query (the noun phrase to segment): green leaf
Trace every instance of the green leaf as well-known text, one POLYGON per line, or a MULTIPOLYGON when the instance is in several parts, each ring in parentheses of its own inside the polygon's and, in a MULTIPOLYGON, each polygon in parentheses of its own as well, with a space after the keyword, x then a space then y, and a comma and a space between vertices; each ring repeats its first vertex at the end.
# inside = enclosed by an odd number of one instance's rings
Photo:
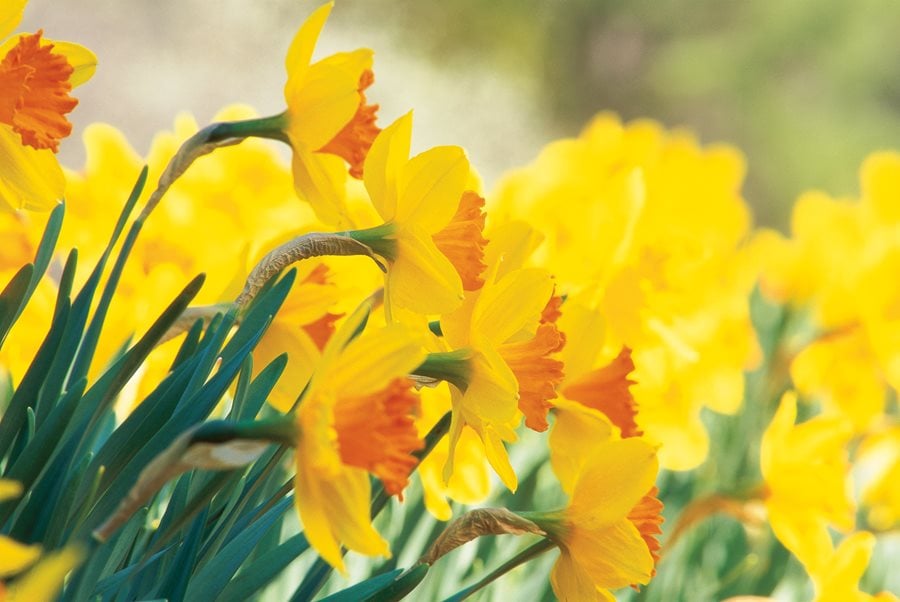
POLYGON ((24 307, 28 290, 34 271, 34 265, 30 263, 21 267, 9 282, 0 294, 0 349, 8 333, 20 313, 20 308, 24 307))
POLYGON ((321 602, 360 602, 364 600, 368 600, 373 595, 394 583, 395 579, 404 571, 401 568, 396 570, 373 577, 353 586, 326 597, 321 600, 321 602))
POLYGON ((286 498, 280 501, 254 523, 250 525, 226 545, 206 564, 199 569, 187 590, 186 599, 191 600, 214 600, 224 589, 231 578, 247 558, 256 544, 279 520, 286 511, 291 507, 293 502, 292 498, 286 498))
POLYGON ((4 290, 2 298, 7 299, 0 307, 0 346, 1 348, 9 331, 23 311, 44 274, 52 258, 62 225, 64 213, 64 204, 58 204, 51 212, 49 217, 31 269, 24 267, 13 279, 16 283, 15 287, 10 290, 11 283, 4 290), (24 291, 19 288, 21 284, 18 280, 23 273, 29 273, 30 279, 24 291), (9 289, 11 297, 4 297, 9 289))
POLYGON ((242 602, 261 590, 274 580, 277 576, 301 554, 310 548, 304 533, 298 533, 277 546, 261 555, 251 563, 243 567, 236 577, 232 579, 217 598, 217 602, 242 602))

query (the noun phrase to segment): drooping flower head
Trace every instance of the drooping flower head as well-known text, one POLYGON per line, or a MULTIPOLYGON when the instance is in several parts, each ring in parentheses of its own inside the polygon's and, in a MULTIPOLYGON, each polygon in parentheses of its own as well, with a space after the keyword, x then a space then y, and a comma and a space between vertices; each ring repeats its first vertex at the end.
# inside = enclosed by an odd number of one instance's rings
POLYGON ((589 441, 580 441, 582 461, 577 471, 558 474, 563 489, 571 495, 569 505, 562 510, 546 513, 530 513, 525 516, 540 526, 559 547, 561 554, 551 573, 551 583, 556 596, 563 601, 615 600, 608 590, 649 582, 654 573, 659 547, 656 537, 660 532, 662 504, 655 498, 656 490, 653 485, 658 469, 655 449, 641 438, 602 440, 602 432, 594 431, 589 441))
POLYGON ((423 445, 413 425, 419 398, 411 392, 412 382, 405 377, 425 358, 421 340, 402 325, 394 325, 350 339, 361 326, 367 314, 367 308, 363 308, 347 319, 327 344, 307 392, 297 411, 298 442, 296 448, 295 502, 310 544, 334 567, 343 570, 341 546, 368 555, 390 556, 389 544, 372 528, 369 510, 371 473, 380 479, 388 493, 400 495, 416 462, 410 453, 423 445))
POLYGON ((375 124, 377 105, 368 105, 364 90, 374 82, 372 67, 372 51, 368 49, 337 53, 314 63, 311 59, 317 40, 333 6, 333 1, 318 8, 299 29, 288 51, 285 62, 288 77, 283 91, 287 105, 285 131, 293 150, 293 172, 296 191, 310 203, 323 222, 342 227, 353 225, 344 203, 343 180, 348 170, 351 176, 361 179, 363 165, 370 146, 380 130, 375 124))
POLYGON ((482 282, 484 238, 481 233, 484 224, 483 199, 466 188, 470 175, 470 165, 463 149, 455 146, 434 147, 410 158, 412 115, 407 113, 382 131, 373 144, 365 164, 364 181, 374 207, 384 221, 383 225, 347 234, 371 247, 389 262, 386 284, 387 302, 424 314, 448 313, 460 307, 464 290, 476 290, 482 282))
MULTIPOLYGON (((10 38, 0 46, 0 157, 0 208, 11 210, 22 208, 48 210, 62 198, 65 184, 61 170, 53 154, 58 150, 60 140, 70 134, 72 126, 66 116, 78 103, 69 93, 73 87, 85 81, 92 75, 97 60, 89 50, 75 44, 42 39, 43 31, 32 34, 24 34, 10 38)), ((20 22, 25 2, 11 1, 0 4, 0 39, 6 38, 20 22)))

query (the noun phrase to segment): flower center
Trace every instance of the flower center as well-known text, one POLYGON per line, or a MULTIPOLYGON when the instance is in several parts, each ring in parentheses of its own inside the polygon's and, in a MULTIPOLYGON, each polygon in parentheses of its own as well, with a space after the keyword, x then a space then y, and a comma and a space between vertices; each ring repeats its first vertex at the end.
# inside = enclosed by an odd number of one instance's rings
POLYGON ((433 236, 433 240, 438 249, 451 261, 461 278, 464 290, 473 291, 480 289, 485 284, 481 275, 487 267, 484 261, 484 249, 488 242, 482 235, 485 224, 484 199, 473 191, 465 191, 462 196, 457 211, 447 226, 433 236))
POLYGON ((628 387, 636 382, 627 377, 635 369, 631 357, 631 350, 627 347, 623 347, 618 356, 608 365, 588 373, 563 389, 563 394, 569 399, 598 410, 605 414, 621 431, 623 438, 639 436, 644 433, 636 424, 637 405, 628 387))
POLYGON ((378 477, 389 494, 400 496, 417 461, 410 453, 423 448, 424 443, 418 436, 414 421, 414 415, 418 410, 419 398, 411 392, 412 382, 404 377, 393 380, 386 388, 369 395, 340 399, 334 409, 335 425, 341 459, 344 464, 365 469, 378 477))
POLYGON ((550 357, 551 354, 561 350, 564 344, 564 338, 554 322, 545 322, 539 326, 535 336, 525 341, 504 344, 499 347, 498 351, 514 374, 519 384, 519 409, 524 414, 526 426, 540 433, 548 428, 547 413, 552 406, 551 400, 557 397, 556 388, 564 378, 563 363, 550 357))
POLYGON ((363 166, 368 152, 375 138, 381 130, 375 124, 379 105, 375 104, 370 105, 366 103, 365 89, 372 85, 374 81, 374 75, 372 71, 367 69, 360 76, 358 91, 360 96, 360 104, 354 116, 332 140, 318 151, 338 155, 350 164, 349 172, 354 178, 361 179, 363 174, 363 166))
POLYGON ((71 89, 69 78, 74 70, 63 55, 52 53, 53 44, 41 46, 42 30, 34 34, 23 35, 0 63, 0 122, 12 126, 13 130, 21 136, 23 144, 38 149, 51 149, 57 153, 59 140, 69 135, 73 126, 64 115, 72 111, 79 101, 67 94, 71 89))

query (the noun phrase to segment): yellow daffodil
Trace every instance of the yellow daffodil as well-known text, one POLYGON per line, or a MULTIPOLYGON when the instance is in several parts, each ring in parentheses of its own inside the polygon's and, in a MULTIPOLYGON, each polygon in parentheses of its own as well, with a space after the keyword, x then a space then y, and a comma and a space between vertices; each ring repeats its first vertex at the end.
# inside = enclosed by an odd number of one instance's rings
POLYGON ((367 314, 357 310, 332 337, 325 349, 303 401, 297 411, 298 442, 296 448, 295 503, 310 543, 328 563, 340 570, 345 570, 340 546, 368 555, 390 556, 388 544, 370 524, 370 473, 381 479, 388 494, 401 494, 416 460, 409 453, 423 446, 412 420, 419 402, 406 377, 425 357, 422 341, 403 326, 393 325, 349 340, 367 314))
POLYGON ((875 544, 875 537, 869 532, 857 532, 845 538, 835 550, 829 541, 827 550, 828 556, 824 565, 817 570, 811 571, 810 575, 815 585, 816 595, 813 602, 889 602, 898 600, 896 596, 886 591, 874 596, 861 591, 858 584, 868 566, 875 544))
POLYGON ((373 144, 365 164, 364 179, 372 203, 385 223, 379 226, 346 234, 368 245, 389 262, 386 284, 387 302, 423 314, 448 313, 461 305, 464 290, 474 290, 481 285, 480 274, 484 267, 481 251, 487 242, 480 236, 484 218, 480 210, 481 198, 473 194, 464 194, 470 175, 469 163, 463 150, 454 146, 435 147, 409 159, 412 122, 412 114, 406 114, 381 132, 373 144))
POLYGON ((285 61, 288 76, 284 91, 287 108, 283 129, 293 149, 293 174, 296 191, 310 203, 323 222, 340 227, 352 226, 345 204, 341 174, 346 171, 343 162, 348 162, 350 175, 359 178, 366 155, 379 130, 375 124, 377 105, 367 105, 364 90, 374 81, 371 50, 363 49, 335 54, 311 64, 311 59, 316 43, 333 5, 329 3, 318 8, 299 29, 288 51, 285 61))
POLYGON ((830 526, 846 532, 852 528, 854 523, 854 505, 849 497, 848 484, 849 461, 846 446, 852 435, 851 425, 837 417, 816 417, 796 426, 797 407, 796 394, 789 392, 784 395, 776 413, 763 436, 761 446, 761 469, 766 488, 765 502, 772 528, 776 536, 807 568, 810 573, 827 569, 827 552, 831 549, 830 526))
MULTIPOLYGON (((686 132, 668 131, 648 120, 624 124, 612 115, 598 115, 577 138, 557 141, 544 148, 532 165, 512 171, 502 179, 487 211, 500 220, 526 220, 536 226, 541 238, 537 241, 521 238, 521 249, 532 247, 531 262, 552 271, 558 278, 560 290, 589 310, 598 312, 603 352, 608 362, 623 346, 631 349, 636 385, 630 389, 640 409, 641 430, 661 444, 660 461, 668 468, 684 470, 698 466, 706 457, 709 439, 700 417, 703 407, 732 414, 741 406, 744 390, 743 370, 759 358, 746 299, 753 286, 753 265, 742 246, 750 225, 749 212, 740 194, 745 162, 735 149, 724 146, 702 146, 686 132)), ((497 231, 510 234, 505 223, 497 231)))
POLYGON ((544 390, 543 384, 551 383, 549 394, 554 395, 553 384, 562 380, 562 363, 557 361, 546 362, 546 356, 557 349, 561 342, 554 326, 549 327, 541 323, 541 315, 553 292, 553 281, 548 273, 539 269, 532 268, 513 271, 496 281, 489 275, 482 290, 468 296, 466 302, 459 310, 442 318, 441 325, 447 345, 453 350, 447 361, 455 364, 462 377, 458 379, 450 379, 453 405, 453 415, 450 430, 450 453, 443 477, 448 480, 452 474, 455 449, 464 428, 472 428, 483 441, 489 461, 503 482, 513 491, 518 482, 502 443, 516 440, 513 430, 520 420, 519 403, 523 392, 535 392, 539 397, 544 390))
POLYGON ((0 4, 0 39, 6 39, 0 46, 0 156, 0 211, 10 211, 20 209, 47 210, 61 200, 65 189, 65 180, 54 155, 61 139, 69 135, 72 126, 65 116, 74 109, 78 101, 69 95, 70 90, 90 78, 96 64, 96 57, 87 49, 72 43, 42 40, 43 31, 7 38, 19 24, 26 2, 13 0, 0 4))
POLYGON ((658 469, 655 449, 641 438, 599 440, 591 433, 591 438, 582 441, 581 456, 586 456, 577 472, 558 475, 564 490, 571 492, 570 504, 563 510, 545 513, 525 513, 526 517, 538 524, 559 547, 561 552, 551 574, 551 583, 556 596, 563 601, 611 601, 616 599, 608 590, 649 582, 653 574, 659 546, 655 538, 660 532, 662 504, 656 499, 654 483, 658 469))
MULTIPOLYGON (((425 506, 435 518, 445 521, 452 517, 452 511, 448 499, 468 506, 483 503, 490 494, 489 464, 486 457, 484 446, 473 429, 464 429, 456 443, 453 474, 446 483, 443 478, 443 468, 449 458, 450 446, 446 437, 442 438, 420 464, 416 471, 422 482, 425 506)), ((425 387, 420 390, 422 414, 417 421, 420 436, 424 436, 444 414, 452 409, 451 394, 447 384, 442 383, 435 388, 425 387)))

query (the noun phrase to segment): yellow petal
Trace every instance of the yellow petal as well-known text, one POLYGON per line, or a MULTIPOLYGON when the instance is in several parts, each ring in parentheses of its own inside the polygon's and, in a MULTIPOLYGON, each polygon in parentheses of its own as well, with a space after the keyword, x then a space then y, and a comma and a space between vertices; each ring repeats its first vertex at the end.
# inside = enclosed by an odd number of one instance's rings
POLYGON ((462 148, 454 146, 445 146, 432 148, 412 158, 403 168, 400 175, 396 220, 399 224, 413 223, 429 234, 436 233, 448 223, 457 210, 470 170, 469 163, 462 148))
POLYGON ((0 479, 0 501, 17 498, 22 494, 23 489, 21 483, 7 479, 0 479))
POLYGON ((320 355, 318 348, 302 328, 298 328, 296 324, 287 324, 276 319, 271 325, 253 351, 254 370, 256 374, 282 353, 288 353, 288 361, 285 369, 268 399, 269 403, 282 412, 289 412, 299 395, 307 384, 320 355))
POLYGON ((7 592, 7 602, 48 602, 56 599, 62 587, 67 574, 78 566, 84 558, 84 553, 80 547, 69 546, 61 550, 51 553, 45 557, 23 577, 18 580, 7 592))
POLYGON ((658 469, 655 449, 645 441, 637 437, 628 439, 607 441, 596 445, 592 448, 590 457, 576 483, 568 512, 577 524, 579 515, 589 516, 593 525, 610 524, 624 517, 651 488, 655 480, 658 469))
POLYGON ((556 418, 550 434, 549 443, 551 454, 551 464, 564 492, 571 495, 578 476, 582 471, 587 457, 584 451, 599 441, 604 441, 613 437, 614 430, 608 419, 596 409, 562 398, 558 398, 553 401, 556 408, 554 412, 556 418))
POLYGON ((472 331, 480 333, 495 346, 504 342, 522 329, 536 327, 540 314, 553 292, 553 282, 549 273, 541 269, 531 268, 514 271, 502 278, 496 284, 484 287, 472 317, 472 331))
POLYGON ((332 140, 353 117, 358 108, 360 100, 358 89, 359 76, 332 65, 320 62, 310 67, 302 81, 288 85, 285 89, 285 98, 288 108, 289 120, 287 133, 293 144, 302 145, 311 150, 318 150, 332 140))
MULTIPOLYGON (((615 589, 633 584, 644 584, 650 580, 653 567, 653 559, 646 544, 634 524, 626 518, 622 517, 606 527, 598 529, 586 524, 574 523, 567 545, 575 561, 596 586, 615 589)), ((605 487, 614 487, 614 481, 605 483, 605 487)))
POLYGON ((286 56, 285 65, 288 76, 286 88, 296 81, 304 77, 311 60, 315 45, 334 4, 333 2, 329 2, 316 9, 301 26, 293 39, 286 56))
POLYGON ((329 382, 341 396, 352 397, 364 395, 382 390, 394 379, 406 376, 424 361, 426 354, 424 343, 417 333, 400 324, 394 324, 376 332, 366 333, 349 343, 340 356, 329 382))
POLYGON ((412 112, 408 112, 379 133, 372 145, 367 155, 364 168, 364 181, 372 202, 381 217, 386 221, 394 220, 397 209, 397 180, 401 168, 409 159, 412 122, 412 112))
POLYGON ((416 312, 426 314, 448 313, 457 308, 463 300, 463 286, 459 275, 450 261, 437 248, 429 235, 410 227, 404 227, 397 235, 397 258, 388 273, 387 289, 391 302, 416 312))
POLYGON ((485 429, 484 438, 485 450, 487 458, 492 467, 505 485, 511 492, 515 492, 517 488, 517 477, 511 465, 508 454, 502 440, 492 428, 489 427, 485 429))
POLYGON ((23 571, 30 566, 40 557, 41 551, 41 546, 37 545, 28 545, 20 543, 6 536, 0 536, 0 579, 5 579, 18 573, 23 571))
POLYGON ((553 590, 560 602, 615 602, 615 597, 607 591, 598 589, 593 583, 588 575, 575 561, 571 554, 563 552, 552 570, 550 579, 553 590))
POLYGON ((38 150, 22 144, 18 135, 8 126, 0 123, 0 210, 10 211, 23 208, 34 210, 48 210, 55 206, 62 199, 65 189, 65 178, 55 156, 51 150, 47 149, 38 150))
POLYGON ((95 54, 87 48, 78 44, 66 41, 44 40, 41 45, 43 46, 51 42, 54 46, 53 51, 66 57, 66 58, 74 70, 68 80, 74 88, 86 82, 92 77, 95 72, 98 60, 95 54))
POLYGON ((368 472, 360 469, 345 469, 336 474, 320 475, 304 461, 302 454, 296 454, 295 505, 303 523, 304 531, 310 544, 324 560, 342 573, 346 573, 340 549, 341 545, 365 555, 390 557, 389 545, 378 533, 371 524, 369 505, 371 489, 368 472))
POLYGON ((769 425, 762 436, 761 443, 761 455, 760 468, 765 479, 771 478, 776 459, 776 454, 783 451, 785 441, 794 425, 797 412, 797 400, 795 392, 789 391, 783 395, 779 406, 769 425))
POLYGON ((297 194, 308 202, 322 222, 337 228, 348 228, 352 226, 345 203, 344 193, 347 171, 339 157, 332 155, 310 152, 305 146, 293 145, 292 165, 293 179, 297 194))
POLYGON ((22 18, 24 9, 29 0, 4 0, 0 5, 0 40, 4 39, 12 33, 19 24, 22 18))

